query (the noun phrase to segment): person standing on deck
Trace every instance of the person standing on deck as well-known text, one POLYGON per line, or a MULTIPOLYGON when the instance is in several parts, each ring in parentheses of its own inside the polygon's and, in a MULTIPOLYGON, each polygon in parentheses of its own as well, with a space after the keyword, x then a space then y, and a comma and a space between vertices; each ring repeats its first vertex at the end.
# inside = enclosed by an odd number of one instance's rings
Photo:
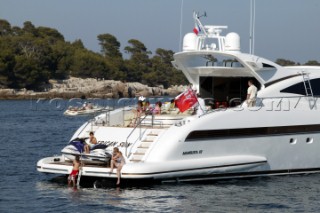
POLYGON ((256 102, 257 89, 258 88, 254 86, 256 85, 254 85, 252 80, 249 80, 248 83, 248 87, 249 85, 247 92, 247 98, 246 100, 248 107, 252 107, 255 106, 256 102))
POLYGON ((198 105, 197 108, 197 116, 199 117, 204 114, 205 114, 206 110, 205 102, 203 98, 201 98, 201 96, 198 92, 197 97, 198 100, 197 105, 198 105))

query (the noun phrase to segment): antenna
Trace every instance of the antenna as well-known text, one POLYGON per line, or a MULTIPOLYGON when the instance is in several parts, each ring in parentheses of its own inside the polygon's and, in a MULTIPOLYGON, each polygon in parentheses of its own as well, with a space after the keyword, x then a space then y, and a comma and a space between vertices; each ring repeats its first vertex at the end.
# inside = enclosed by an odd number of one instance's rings
POLYGON ((179 47, 179 51, 183 50, 182 49, 181 47, 182 43, 182 29, 183 15, 183 0, 181 0, 181 7, 180 14, 181 12, 180 17, 180 38, 179 47))
POLYGON ((200 15, 202 16, 197 16, 198 19, 202 17, 207 17, 207 15, 205 11, 204 14, 200 15))
POLYGON ((250 33, 249 44, 250 54, 254 54, 254 36, 255 20, 255 0, 250 0, 250 33))

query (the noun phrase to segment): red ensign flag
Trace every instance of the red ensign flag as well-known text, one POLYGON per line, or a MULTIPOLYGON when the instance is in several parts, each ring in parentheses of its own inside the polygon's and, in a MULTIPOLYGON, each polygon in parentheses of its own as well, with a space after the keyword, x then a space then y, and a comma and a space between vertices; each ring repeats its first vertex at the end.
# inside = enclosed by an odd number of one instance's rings
POLYGON ((195 24, 195 26, 193 30, 193 31, 196 35, 200 34, 198 33, 201 32, 201 29, 199 25, 197 24, 195 24))
POLYGON ((191 107, 197 102, 197 98, 193 91, 190 89, 188 89, 188 90, 184 92, 175 98, 175 106, 177 106, 179 108, 180 112, 183 112, 187 110, 191 107))

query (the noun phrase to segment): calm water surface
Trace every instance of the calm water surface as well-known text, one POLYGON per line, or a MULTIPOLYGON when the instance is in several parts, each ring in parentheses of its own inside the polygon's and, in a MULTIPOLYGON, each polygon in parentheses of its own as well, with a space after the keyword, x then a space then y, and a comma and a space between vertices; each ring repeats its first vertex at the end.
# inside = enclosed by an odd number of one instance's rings
POLYGON ((39 159, 59 153, 66 144, 74 132, 89 117, 80 117, 72 118, 63 116, 63 111, 48 103, 44 103, 39 107, 35 107, 35 101, 0 101, 0 169, 0 212, 320 212, 319 200, 320 192, 320 174, 260 178, 200 183, 169 183, 144 186, 134 186, 118 188, 113 187, 105 188, 82 188, 75 190, 68 188, 62 178, 56 175, 41 174, 36 171, 36 164, 39 159))

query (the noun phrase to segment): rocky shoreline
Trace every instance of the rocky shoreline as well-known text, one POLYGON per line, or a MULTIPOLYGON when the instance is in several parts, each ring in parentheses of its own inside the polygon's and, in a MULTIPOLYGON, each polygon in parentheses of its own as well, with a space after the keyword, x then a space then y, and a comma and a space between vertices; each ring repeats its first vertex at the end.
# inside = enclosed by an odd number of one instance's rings
POLYGON ((162 86, 152 87, 142 84, 138 82, 125 82, 110 80, 98 79, 90 78, 84 79, 72 77, 66 80, 50 80, 44 92, 36 92, 31 90, 21 89, 23 90, 7 89, 0 89, 0 100, 23 99, 35 99, 42 98, 46 99, 59 98, 67 99, 74 98, 119 98, 128 97, 132 98, 140 96, 150 97, 163 96, 175 96, 181 93, 186 87, 182 85, 178 86, 172 86, 165 90, 162 86))

